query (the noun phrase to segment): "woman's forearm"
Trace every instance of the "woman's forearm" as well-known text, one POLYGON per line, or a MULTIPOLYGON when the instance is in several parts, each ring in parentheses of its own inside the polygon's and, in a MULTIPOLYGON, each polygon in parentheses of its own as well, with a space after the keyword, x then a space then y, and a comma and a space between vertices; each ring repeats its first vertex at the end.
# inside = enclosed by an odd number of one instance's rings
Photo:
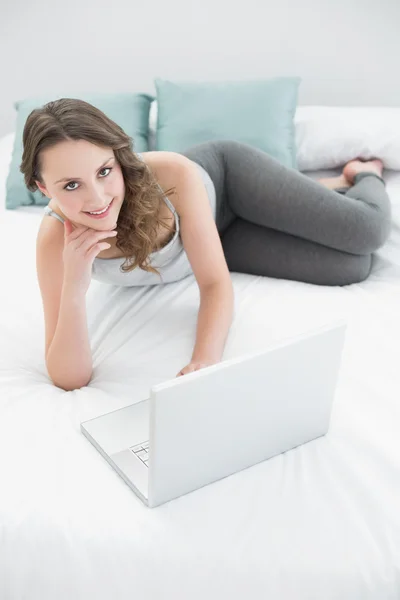
POLYGON ((220 283, 211 285, 207 287, 203 287, 200 292, 200 305, 197 323, 196 341, 192 356, 192 361, 204 362, 209 361, 218 362, 222 357, 226 341, 233 318, 234 302, 233 286, 230 279, 220 283))
POLYGON ((92 359, 86 319, 86 309, 85 296, 77 293, 64 286, 62 293, 58 321, 54 336, 46 356, 46 363, 49 375, 55 385, 62 388, 66 391, 70 391, 86 386, 92 377, 92 359))

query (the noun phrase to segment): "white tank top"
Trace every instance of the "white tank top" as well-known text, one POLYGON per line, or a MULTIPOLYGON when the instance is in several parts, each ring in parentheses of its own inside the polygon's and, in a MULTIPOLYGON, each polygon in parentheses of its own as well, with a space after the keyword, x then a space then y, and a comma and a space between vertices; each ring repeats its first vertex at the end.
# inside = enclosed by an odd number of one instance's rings
MULTIPOLYGON (((154 285, 173 282, 185 278, 193 273, 192 269, 182 243, 180 235, 180 222, 178 214, 168 197, 164 196, 164 200, 174 214, 175 220, 175 232, 173 238, 161 249, 150 254, 150 264, 159 270, 160 275, 142 270, 139 266, 128 272, 121 271, 120 267, 126 261, 125 257, 112 258, 108 259, 95 257, 92 267, 92 278, 104 283, 121 286, 139 286, 154 285)), ((208 173, 201 165, 194 163, 199 170, 201 176, 207 192, 214 219, 216 219, 216 197, 214 185, 208 173)), ((49 206, 45 206, 44 210, 47 215, 53 216, 64 222, 63 218, 52 210, 49 206)), ((143 160, 141 153, 136 154, 143 160)))

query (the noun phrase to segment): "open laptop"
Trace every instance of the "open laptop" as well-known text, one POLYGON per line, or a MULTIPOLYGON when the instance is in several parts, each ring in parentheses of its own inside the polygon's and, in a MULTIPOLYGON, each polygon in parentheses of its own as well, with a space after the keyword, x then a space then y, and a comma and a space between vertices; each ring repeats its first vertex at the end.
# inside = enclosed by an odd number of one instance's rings
POLYGON ((326 434, 328 430, 331 410, 344 342, 346 323, 341 320, 301 335, 271 345, 261 352, 225 361, 151 387, 150 398, 81 423, 83 433, 147 506, 154 507, 159 505, 326 434))

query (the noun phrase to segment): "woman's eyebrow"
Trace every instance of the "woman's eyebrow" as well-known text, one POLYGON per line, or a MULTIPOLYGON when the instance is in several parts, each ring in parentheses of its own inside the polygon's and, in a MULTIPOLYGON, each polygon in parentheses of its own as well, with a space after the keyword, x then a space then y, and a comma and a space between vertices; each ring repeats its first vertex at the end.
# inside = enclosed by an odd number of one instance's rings
MULTIPOLYGON (((77 177, 65 177, 54 182, 54 184, 61 182, 73 180, 74 181, 81 181, 81 178, 77 177)), ((106 165, 109 161, 115 157, 111 156, 94 172, 96 172, 106 165)))

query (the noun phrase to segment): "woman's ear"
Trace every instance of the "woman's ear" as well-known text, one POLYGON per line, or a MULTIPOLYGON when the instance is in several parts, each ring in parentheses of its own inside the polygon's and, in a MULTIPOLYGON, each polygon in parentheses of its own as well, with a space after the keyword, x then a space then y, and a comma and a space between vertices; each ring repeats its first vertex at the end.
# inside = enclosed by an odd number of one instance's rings
POLYGON ((39 181, 35 180, 35 182, 39 190, 45 195, 49 198, 51 199, 51 197, 48 192, 47 190, 39 181))

